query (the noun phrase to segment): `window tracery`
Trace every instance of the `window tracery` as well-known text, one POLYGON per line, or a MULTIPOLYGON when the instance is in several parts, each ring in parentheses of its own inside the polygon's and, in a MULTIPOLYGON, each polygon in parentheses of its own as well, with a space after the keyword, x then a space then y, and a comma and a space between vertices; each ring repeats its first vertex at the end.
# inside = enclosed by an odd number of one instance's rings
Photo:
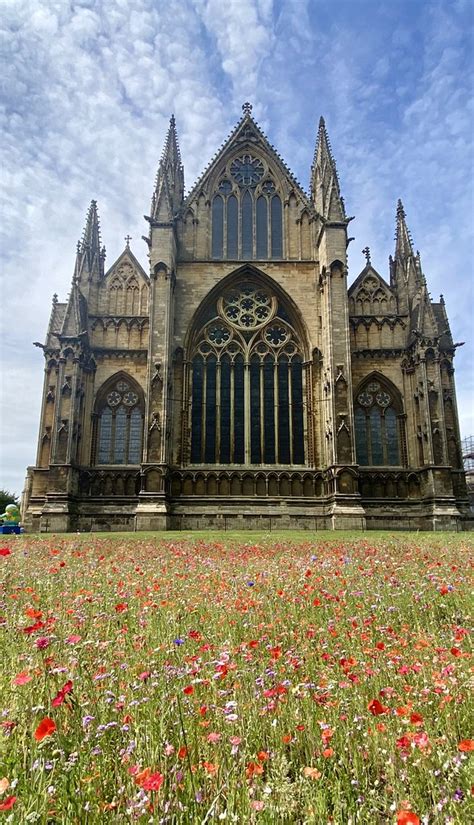
POLYGON ((395 466, 405 464, 405 451, 403 418, 400 399, 397 391, 387 383, 372 377, 363 384, 358 393, 355 400, 355 427, 357 462, 363 466, 395 466))
POLYGON ((231 161, 217 185, 217 190, 212 200, 211 212, 212 220, 212 230, 211 253, 213 258, 223 259, 258 259, 279 258, 283 257, 282 202, 275 182, 260 159, 247 153, 231 161))
POLYGON ((98 396, 95 413, 93 441, 93 463, 119 465, 134 465, 140 463, 142 454, 143 422, 143 393, 134 381, 121 378, 107 382, 98 396))
POLYGON ((297 334, 279 300, 266 289, 248 282, 242 282, 219 296, 195 340, 191 357, 190 394, 191 464, 304 464, 303 362, 302 348, 297 334))

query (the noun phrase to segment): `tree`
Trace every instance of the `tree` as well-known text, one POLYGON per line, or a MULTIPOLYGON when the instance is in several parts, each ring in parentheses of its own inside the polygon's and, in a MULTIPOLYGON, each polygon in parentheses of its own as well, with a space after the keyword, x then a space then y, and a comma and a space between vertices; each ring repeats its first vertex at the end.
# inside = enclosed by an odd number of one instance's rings
POLYGON ((19 498, 16 494, 4 489, 0 489, 0 514, 5 512, 5 509, 8 504, 16 504, 19 508, 20 504, 19 498))

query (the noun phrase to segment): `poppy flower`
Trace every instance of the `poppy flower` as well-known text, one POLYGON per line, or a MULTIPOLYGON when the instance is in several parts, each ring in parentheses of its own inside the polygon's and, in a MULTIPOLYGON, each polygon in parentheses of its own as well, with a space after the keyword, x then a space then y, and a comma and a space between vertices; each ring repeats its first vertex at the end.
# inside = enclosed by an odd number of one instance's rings
POLYGON ((164 781, 164 777, 160 772, 156 772, 148 775, 141 784, 141 787, 146 791, 158 791, 161 787, 164 781))
POLYGON ((178 755, 177 753, 179 759, 183 759, 187 756, 188 752, 188 750, 186 746, 181 746, 178 751, 178 755))
POLYGON ((34 736, 38 742, 42 741, 46 737, 51 735, 57 730, 54 720, 46 716, 39 724, 35 731, 34 736))
POLYGON ((249 780, 254 776, 263 774, 264 769, 263 769, 262 765, 255 762, 249 762, 246 768, 246 775, 249 780))
POLYGON ((186 695, 192 695, 194 691, 194 687, 191 685, 189 685, 184 688, 183 689, 183 693, 186 695))
POLYGON ((374 716, 381 715, 388 712, 389 708, 386 706, 382 705, 378 699, 372 699, 368 705, 368 709, 374 716))
POLYGON ((474 751, 474 740, 470 739, 466 739, 459 742, 458 747, 459 751, 466 752, 470 752, 474 751))
POLYGON ((73 687, 73 681, 68 681, 58 692, 52 701, 52 706, 55 707, 60 706, 64 702, 66 695, 72 691, 73 687))
POLYGON ((11 555, 11 553, 10 549, 5 547, 6 548, 0 548, 0 556, 6 557, 7 556, 11 555))
POLYGON ((0 803, 0 811, 6 811, 11 809, 15 803, 18 797, 14 796, 8 796, 4 801, 0 803))
POLYGON ((414 813, 410 811, 402 810, 397 813, 397 825, 419 825, 420 821, 419 817, 414 813))

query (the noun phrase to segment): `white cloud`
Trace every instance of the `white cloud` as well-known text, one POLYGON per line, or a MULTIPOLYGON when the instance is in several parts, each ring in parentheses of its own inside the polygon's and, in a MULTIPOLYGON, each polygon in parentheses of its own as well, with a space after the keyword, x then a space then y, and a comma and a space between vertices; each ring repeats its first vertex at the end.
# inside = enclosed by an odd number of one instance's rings
MULTIPOLYGON (((306 0, 172 0, 168 2, 145 0, 85 0, 72 4, 63 0, 12 0, 3 4, 0 31, 6 93, 0 115, 3 140, 2 248, 4 287, 2 307, 2 448, 6 448, 0 483, 20 490, 26 464, 34 463, 42 379, 41 353, 29 343, 44 336, 53 291, 65 298, 73 269, 75 247, 90 199, 97 197, 109 265, 122 250, 124 234, 131 233, 134 252, 146 266, 143 213, 148 211, 154 177, 171 111, 176 114, 188 189, 240 116, 240 105, 248 98, 254 103, 254 114, 305 187, 308 183, 317 123, 322 112, 326 117, 349 213, 358 215, 350 230, 358 237, 349 249, 353 276, 362 264, 361 248, 369 243, 375 265, 385 276, 388 253, 392 251, 396 199, 402 197, 433 296, 444 290, 455 339, 470 339, 472 289, 472 114, 469 106, 472 63, 465 34, 469 3, 446 4, 422 0, 414 8, 424 26, 397 10, 397 5, 373 4, 370 26, 351 4, 328 4, 306 0)), ((457 356, 458 388, 464 433, 474 432, 472 413, 472 347, 465 346, 457 356)))

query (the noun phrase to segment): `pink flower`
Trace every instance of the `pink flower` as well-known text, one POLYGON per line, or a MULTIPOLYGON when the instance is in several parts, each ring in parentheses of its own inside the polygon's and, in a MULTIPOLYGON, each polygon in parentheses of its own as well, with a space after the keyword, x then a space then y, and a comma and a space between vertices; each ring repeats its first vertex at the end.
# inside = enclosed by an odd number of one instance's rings
POLYGON ((36 639, 35 644, 38 649, 44 649, 48 647, 50 643, 50 639, 47 637, 38 637, 40 638, 36 639))
POLYGON ((221 734, 216 732, 212 732, 208 734, 207 739, 208 742, 213 744, 219 742, 221 738, 221 734))

